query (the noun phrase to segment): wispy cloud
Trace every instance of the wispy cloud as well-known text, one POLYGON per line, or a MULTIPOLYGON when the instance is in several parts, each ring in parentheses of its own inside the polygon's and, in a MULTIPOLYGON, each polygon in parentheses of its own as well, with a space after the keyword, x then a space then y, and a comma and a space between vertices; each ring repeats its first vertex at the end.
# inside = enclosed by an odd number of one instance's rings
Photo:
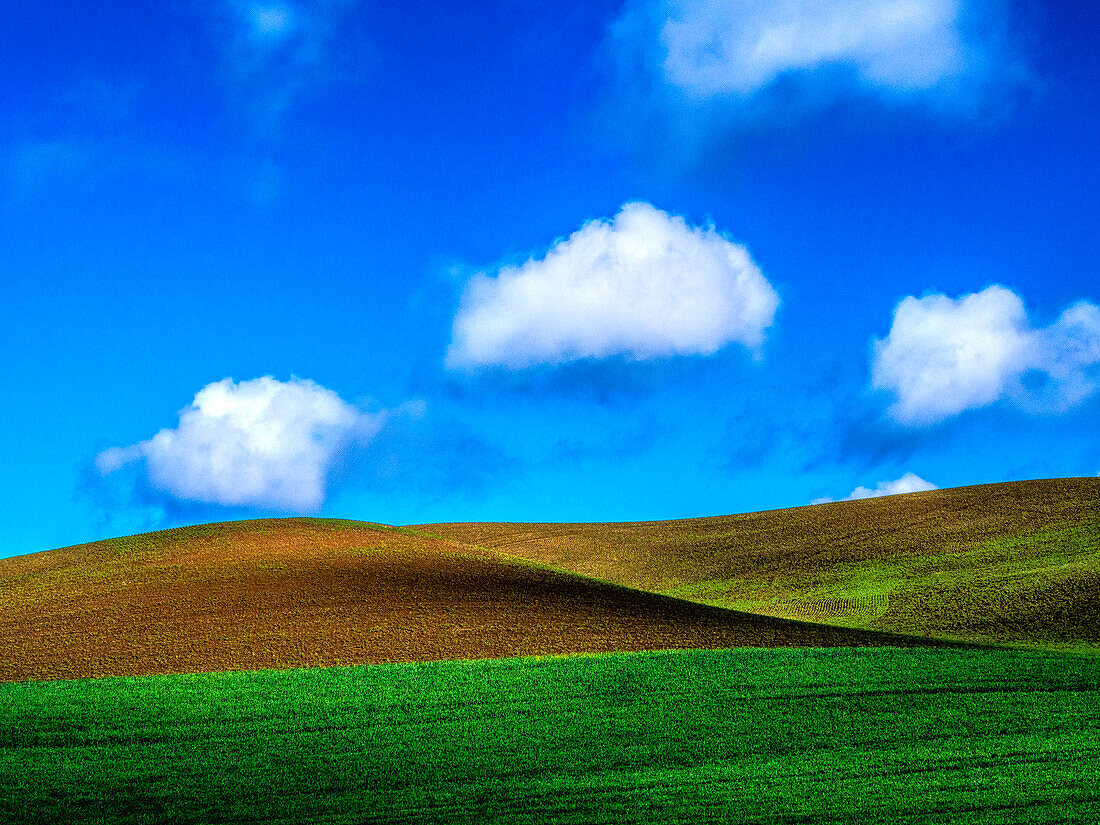
POLYGON ((402 406, 403 415, 394 415, 364 449, 356 450, 347 469, 348 481, 358 487, 405 502, 404 508, 414 510, 432 504, 468 500, 497 489, 522 475, 526 468, 524 463, 510 455, 497 444, 472 431, 463 421, 438 406, 415 408, 413 403, 402 406))
POLYGON ((886 338, 875 342, 872 369, 872 386, 892 393, 896 399, 889 411, 895 421, 913 426, 937 423, 965 411, 1008 399, 1034 411, 1060 412, 1077 404, 1100 389, 1100 306, 1083 300, 1066 309, 1054 323, 1044 328, 1033 327, 1021 298, 1003 286, 993 285, 982 291, 954 299, 941 294, 904 298, 895 310, 892 326, 886 338))
MULTIPOLYGON (((901 477, 895 480, 880 482, 873 488, 858 486, 847 496, 842 500, 849 501, 927 491, 938 489, 936 485, 925 480, 911 472, 907 472, 901 477)), ((829 503, 835 500, 830 498, 814 499, 813 504, 829 503)))
POLYGON ((898 93, 923 92, 967 70, 967 49, 959 30, 959 3, 954 0, 823 0, 808 2, 741 2, 726 0, 719 2, 670 4, 659 38, 664 58, 661 64, 666 81, 692 96, 750 96, 763 90, 784 75, 810 73, 831 66, 846 66, 852 74, 850 82, 898 93))
POLYGON ((348 15, 358 4, 358 0, 224 0, 217 36, 231 74, 242 93, 246 96, 255 115, 269 122, 278 122, 307 89, 332 77, 333 45, 342 24, 348 15))
POLYGON ((628 0, 609 30, 607 47, 619 92, 674 119, 687 117, 696 130, 704 120, 709 128, 727 128, 772 115, 816 108, 844 99, 872 100, 889 105, 918 105, 939 110, 969 111, 995 88, 1016 82, 1027 74, 1007 46, 1007 14, 1001 0, 628 0))
POLYGON ((10 182, 10 191, 20 195, 29 195, 54 188, 70 189, 101 181, 119 172, 152 169, 155 165, 149 152, 134 147, 131 135, 134 125, 138 120, 138 107, 141 97, 141 85, 128 79, 86 76, 75 82, 56 87, 41 96, 42 111, 17 139, 2 149, 7 154, 4 172, 10 182))
POLYGON ((303 68, 320 62, 324 56, 325 48, 335 26, 351 4, 353 0, 320 0, 316 3, 305 0, 228 0, 228 10, 235 28, 228 46, 234 50, 234 54, 241 62, 240 68, 247 71, 260 71, 274 61, 284 60, 303 68))
POLYGON ((324 502, 328 476, 341 450, 351 442, 367 442, 379 432, 387 418, 387 412, 367 413, 347 403, 335 393, 310 381, 294 378, 287 382, 265 377, 238 383, 229 378, 203 387, 179 414, 179 424, 135 445, 105 449, 94 460, 99 476, 107 477, 131 465, 138 465, 149 487, 178 501, 232 507, 257 507, 290 512, 316 512, 324 502))
POLYGON ((628 203, 613 220, 592 220, 568 238, 557 241, 544 257, 474 276, 467 286, 453 328, 453 339, 445 360, 450 368, 472 368, 496 365, 513 369, 619 356, 639 360, 676 355, 710 355, 733 341, 757 349, 773 319, 780 300, 745 248, 728 239, 713 226, 690 227, 682 217, 670 215, 646 203, 628 203))

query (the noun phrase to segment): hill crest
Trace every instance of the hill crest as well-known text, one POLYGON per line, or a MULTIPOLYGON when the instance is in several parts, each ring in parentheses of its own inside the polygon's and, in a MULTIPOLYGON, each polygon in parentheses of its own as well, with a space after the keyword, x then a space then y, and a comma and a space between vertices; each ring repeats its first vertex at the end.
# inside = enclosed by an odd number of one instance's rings
POLYGON ((223 522, 149 533, 0 560, 0 680, 12 680, 405 661, 688 648, 939 644, 947 640, 1100 650, 1100 479, 1065 479, 980 486, 740 515, 675 521, 597 524, 459 524, 398 527, 342 520, 299 518, 223 522))
POLYGON ((1100 478, 1070 478, 982 485, 736 515, 660 522, 592 524, 446 524, 422 526, 418 529, 602 579, 731 609, 847 626, 966 639, 978 642, 1100 649, 1100 478))
POLYGON ((0 561, 0 681, 476 658, 739 646, 855 646, 928 644, 923 640, 745 614, 590 579, 408 529, 312 518, 231 522, 145 534, 0 561))

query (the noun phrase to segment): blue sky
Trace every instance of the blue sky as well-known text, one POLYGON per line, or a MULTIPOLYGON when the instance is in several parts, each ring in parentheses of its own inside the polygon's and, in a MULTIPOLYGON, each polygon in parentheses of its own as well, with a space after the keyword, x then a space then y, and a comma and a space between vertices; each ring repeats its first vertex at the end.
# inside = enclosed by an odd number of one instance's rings
POLYGON ((1098 13, 1087 5, 1033 0, 631 0, 567 6, 526 1, 425 5, 346 0, 180 0, 162 3, 13 3, 0 6, 4 116, 0 123, 0 338, 1 556, 180 524, 263 515, 317 514, 401 524, 453 520, 623 520, 715 515, 918 489, 1100 473, 1100 179, 1098 13))

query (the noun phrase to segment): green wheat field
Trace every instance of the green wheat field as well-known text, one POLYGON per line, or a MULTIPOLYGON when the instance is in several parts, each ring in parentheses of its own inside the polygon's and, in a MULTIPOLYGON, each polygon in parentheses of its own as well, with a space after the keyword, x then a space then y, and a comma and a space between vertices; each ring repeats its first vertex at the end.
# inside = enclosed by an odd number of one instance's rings
POLYGON ((960 489, 692 522, 621 525, 439 525, 400 530, 362 523, 303 520, 225 523, 0 560, 0 822, 5 823, 1090 823, 1100 821, 1100 479, 1075 479, 960 489))
POLYGON ((0 687, 0 820, 7 822, 662 822, 1093 822, 1100 818, 1100 660, 1010 651, 903 650, 885 648, 703 651, 459 662, 10 684, 0 687))

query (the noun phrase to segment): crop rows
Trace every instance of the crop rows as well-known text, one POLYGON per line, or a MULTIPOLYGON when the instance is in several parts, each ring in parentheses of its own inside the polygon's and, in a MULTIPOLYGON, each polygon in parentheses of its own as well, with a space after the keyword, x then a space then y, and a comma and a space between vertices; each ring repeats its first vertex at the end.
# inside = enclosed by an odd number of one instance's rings
POLYGON ((877 649, 697 651, 552 659, 430 663, 371 667, 1 685, 0 694, 0 820, 11 823, 280 821, 317 822, 894 822, 1086 822, 1100 816, 1100 661, 1000 651, 897 650, 877 649))

